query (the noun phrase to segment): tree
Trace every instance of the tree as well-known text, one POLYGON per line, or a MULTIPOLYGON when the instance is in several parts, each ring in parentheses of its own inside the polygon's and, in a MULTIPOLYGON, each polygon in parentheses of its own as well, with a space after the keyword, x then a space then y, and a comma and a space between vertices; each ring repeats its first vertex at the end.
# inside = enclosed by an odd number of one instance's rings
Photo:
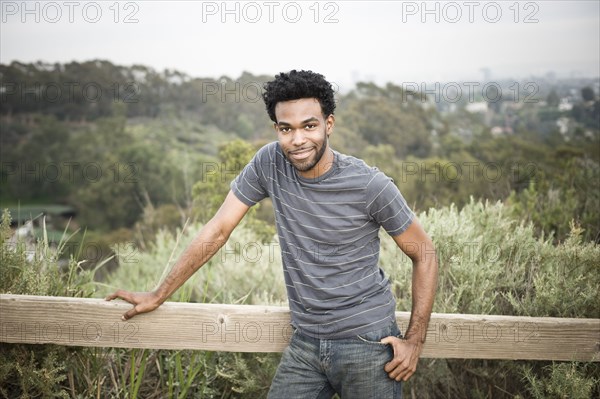
POLYGON ((560 103, 560 99, 555 89, 552 89, 548 95, 546 102, 547 102, 548 106, 553 107, 558 107, 559 103, 560 103))
POLYGON ((256 150, 252 145, 241 139, 236 139, 220 147, 218 154, 218 162, 206 162, 203 166, 203 174, 202 179, 192 186, 192 195, 195 211, 201 221, 206 222, 214 215, 224 200, 229 189, 230 182, 240 173, 243 168, 252 158, 256 150))
POLYGON ((594 90, 590 87, 588 86, 581 89, 581 94, 584 101, 587 102, 594 101, 595 97, 595 95, 594 90))

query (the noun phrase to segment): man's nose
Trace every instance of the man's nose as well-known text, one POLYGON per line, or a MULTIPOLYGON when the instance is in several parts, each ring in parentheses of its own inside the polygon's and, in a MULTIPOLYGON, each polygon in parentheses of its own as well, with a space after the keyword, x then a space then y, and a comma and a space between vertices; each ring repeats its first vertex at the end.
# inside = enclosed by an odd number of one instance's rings
POLYGON ((306 138, 303 129, 295 129, 293 133, 292 140, 292 144, 296 146, 300 146, 304 144, 306 142, 306 138))

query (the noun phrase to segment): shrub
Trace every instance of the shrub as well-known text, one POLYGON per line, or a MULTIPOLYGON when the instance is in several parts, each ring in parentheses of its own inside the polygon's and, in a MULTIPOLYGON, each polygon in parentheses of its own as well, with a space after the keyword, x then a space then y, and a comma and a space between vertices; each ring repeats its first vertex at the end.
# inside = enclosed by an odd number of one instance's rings
MULTIPOLYGON (((519 315, 525 316, 599 318, 600 294, 597 288, 600 284, 600 246, 582 240, 580 227, 572 224, 570 234, 564 242, 554 245, 551 237, 538 236, 534 225, 513 219, 511 209, 499 202, 492 204, 472 201, 460 210, 451 206, 422 213, 419 218, 436 245, 439 264, 439 278, 434 311, 445 313, 519 315)), ((587 386, 597 397, 600 393, 597 378, 600 373, 598 364, 471 360, 421 359, 419 372, 407 386, 407 395, 412 390, 420 398, 445 397, 459 398, 488 397, 512 397, 517 394, 528 395, 542 387, 549 396, 555 387, 563 387, 567 397, 573 397, 574 392, 586 392, 587 386), (569 374, 560 373, 566 369, 570 370, 569 374)), ((391 239, 386 238, 382 243, 381 261, 384 269, 390 274, 398 303, 398 310, 409 310, 411 303, 410 275, 412 271, 408 260, 391 239)))
MULTIPOLYGON (((89 297, 94 292, 93 271, 84 271, 72 257, 65 268, 59 264, 59 255, 68 237, 63 237, 57 248, 50 246, 45 229, 42 240, 33 243, 22 240, 12 233, 10 227, 10 214, 5 210, 0 227, 0 289, 0 293, 60 296, 89 297)), ((84 349, 71 348, 53 345, 15 345, 3 344, 0 348, 0 394, 5 398, 29 398, 33 397, 54 398, 69 398, 65 386, 70 359, 74 353, 88 351, 84 349)))

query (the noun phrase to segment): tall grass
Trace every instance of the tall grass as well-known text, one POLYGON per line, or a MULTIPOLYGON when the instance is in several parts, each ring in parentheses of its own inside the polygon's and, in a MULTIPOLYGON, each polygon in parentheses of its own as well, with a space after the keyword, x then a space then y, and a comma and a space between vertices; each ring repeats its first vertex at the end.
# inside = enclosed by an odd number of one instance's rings
MULTIPOLYGON (((243 222, 238 228, 234 230, 225 246, 178 290, 170 300, 200 302, 260 304, 287 305, 286 295, 281 266, 280 249, 276 240, 265 243, 243 222)), ((134 257, 129 254, 126 259, 122 259, 121 266, 107 278, 106 284, 99 290, 98 294, 106 294, 117 288, 132 290, 152 290, 164 276, 166 270, 170 269, 181 253, 197 234, 202 226, 198 224, 193 224, 174 235, 166 231, 160 231, 146 252, 136 252, 134 257)))
MULTIPOLYGON (((58 263, 60 252, 68 238, 65 232, 57 248, 50 246, 45 229, 41 240, 31 249, 24 240, 17 240, 10 228, 10 214, 5 210, 0 227, 0 292, 5 293, 62 296, 89 297, 94 293, 93 271, 85 270, 72 257, 65 268, 58 263)), ((50 345, 15 345, 1 344, 0 350, 0 395, 5 398, 28 398, 32 397, 69 398, 66 388, 71 360, 87 350, 50 345)))

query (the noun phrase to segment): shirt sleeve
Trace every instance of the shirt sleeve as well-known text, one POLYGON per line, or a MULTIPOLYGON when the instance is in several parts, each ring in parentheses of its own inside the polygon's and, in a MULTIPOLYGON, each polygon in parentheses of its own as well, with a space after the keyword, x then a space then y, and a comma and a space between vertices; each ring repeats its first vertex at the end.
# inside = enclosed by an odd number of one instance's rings
POLYGON ((268 196, 265 181, 265 167, 268 168, 269 152, 269 145, 262 148, 257 152, 249 163, 245 166, 241 172, 230 184, 231 189, 238 199, 248 206, 252 206, 268 196))
POLYGON ((395 236, 400 234, 406 230, 410 225, 414 217, 414 214, 406 202, 400 191, 391 178, 374 168, 376 172, 367 186, 367 191, 366 205, 369 216, 381 226, 383 227, 390 236, 395 236))

